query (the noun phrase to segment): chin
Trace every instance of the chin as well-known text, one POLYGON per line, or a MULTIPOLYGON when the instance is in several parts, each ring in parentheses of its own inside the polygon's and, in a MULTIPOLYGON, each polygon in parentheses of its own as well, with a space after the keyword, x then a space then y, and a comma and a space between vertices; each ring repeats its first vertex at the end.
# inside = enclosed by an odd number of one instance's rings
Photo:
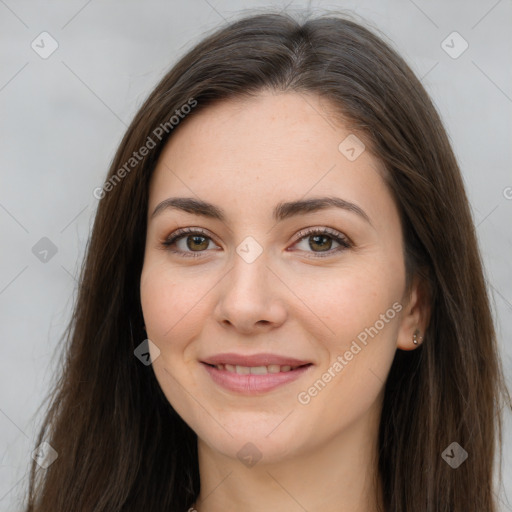
POLYGON ((243 464, 249 468, 257 464, 261 466, 262 464, 269 465, 285 461, 296 456, 298 447, 291 445, 291 438, 277 438, 272 439, 264 434, 257 438, 248 434, 247 435, 239 433, 232 438, 228 436, 221 439, 215 438, 199 439, 209 446, 211 450, 219 453, 228 458, 238 460, 243 464))
POLYGON ((258 464, 271 464, 284 461, 289 458, 295 457, 307 448, 308 443, 305 437, 306 430, 290 423, 291 418, 287 418, 287 413, 282 415, 262 418, 261 412, 247 412, 241 417, 234 414, 230 416, 222 418, 222 424, 226 430, 219 428, 213 429, 211 422, 193 427, 197 434, 200 441, 208 445, 210 449, 222 454, 226 457, 239 460, 250 467, 245 461, 249 459, 256 460, 258 464))

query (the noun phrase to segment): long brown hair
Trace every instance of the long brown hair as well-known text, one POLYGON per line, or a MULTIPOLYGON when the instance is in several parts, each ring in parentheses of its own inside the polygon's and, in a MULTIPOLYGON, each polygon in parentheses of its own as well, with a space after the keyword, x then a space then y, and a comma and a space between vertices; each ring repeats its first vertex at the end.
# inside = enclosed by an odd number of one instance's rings
POLYGON ((26 512, 185 511, 198 496, 200 483, 197 456, 197 437, 167 401, 150 366, 143 365, 134 355, 134 349, 145 339, 139 293, 139 283, 144 255, 149 180, 163 146, 179 127, 168 121, 174 113, 195 102, 187 116, 193 116, 216 101, 256 94, 264 89, 316 94, 329 101, 349 128, 360 136, 386 169, 386 178, 401 213, 408 278, 419 272, 429 282, 432 316, 421 347, 409 352, 398 350, 387 380, 379 434, 379 466, 386 512, 496 512, 493 465, 502 437, 501 408, 511 403, 502 372, 480 255, 461 174, 439 116, 426 91, 406 63, 381 36, 343 14, 333 13, 299 21, 287 14, 266 13, 249 16, 226 25, 199 42, 164 76, 137 113, 115 154, 101 198, 81 272, 75 310, 64 337, 66 344, 60 373, 36 444, 47 441, 59 456, 46 470, 32 462, 26 512), (469 453, 468 460, 454 470, 440 455, 454 441, 469 453), (136 164, 129 159, 152 139, 151 148, 136 164))

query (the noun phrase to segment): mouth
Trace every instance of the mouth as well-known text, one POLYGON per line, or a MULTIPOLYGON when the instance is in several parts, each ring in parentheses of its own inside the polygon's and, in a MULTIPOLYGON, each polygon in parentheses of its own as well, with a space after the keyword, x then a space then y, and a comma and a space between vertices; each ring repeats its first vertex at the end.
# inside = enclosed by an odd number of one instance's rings
POLYGON ((238 394, 247 395, 256 395, 268 392, 297 380, 311 370, 313 363, 292 364, 259 364, 255 366, 217 362, 215 363, 202 361, 201 364, 213 382, 217 385, 224 389, 238 394))
POLYGON ((205 364, 220 371, 226 371, 232 373, 236 373, 240 375, 261 375, 283 373, 291 372, 304 367, 311 366, 313 363, 308 363, 294 366, 288 365, 280 365, 276 364, 256 366, 247 366, 227 364, 216 364, 216 365, 206 363, 205 364))

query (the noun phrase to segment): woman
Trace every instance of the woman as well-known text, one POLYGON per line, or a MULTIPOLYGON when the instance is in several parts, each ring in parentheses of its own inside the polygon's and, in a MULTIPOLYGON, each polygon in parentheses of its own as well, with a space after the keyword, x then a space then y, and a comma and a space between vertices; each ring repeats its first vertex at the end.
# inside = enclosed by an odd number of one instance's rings
POLYGON ((200 42, 167 73, 136 115, 115 156, 105 185, 94 192, 100 201, 81 276, 79 297, 69 329, 66 365, 40 435, 59 456, 43 471, 33 463, 27 511, 218 511, 222 510, 395 511, 496 511, 493 462, 501 441, 501 408, 511 402, 503 378, 475 233, 460 171, 438 115, 422 85, 402 59, 383 40, 359 24, 335 14, 299 23, 286 14, 253 15, 228 25, 200 42))

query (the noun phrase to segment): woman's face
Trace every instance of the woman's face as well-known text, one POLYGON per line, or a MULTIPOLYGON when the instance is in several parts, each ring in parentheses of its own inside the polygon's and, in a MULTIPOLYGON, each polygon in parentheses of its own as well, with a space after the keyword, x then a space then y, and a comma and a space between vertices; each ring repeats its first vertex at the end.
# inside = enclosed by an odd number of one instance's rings
POLYGON ((147 237, 141 281, 141 300, 147 334, 151 341, 154 373, 169 402, 209 449, 230 457, 254 456, 270 462, 304 454, 342 437, 359 425, 377 427, 384 384, 397 347, 411 350, 415 317, 406 301, 403 247, 398 211, 380 173, 379 162, 345 129, 325 112, 323 103, 317 96, 266 92, 253 99, 220 103, 188 118, 166 145, 153 175, 150 188, 147 237))

